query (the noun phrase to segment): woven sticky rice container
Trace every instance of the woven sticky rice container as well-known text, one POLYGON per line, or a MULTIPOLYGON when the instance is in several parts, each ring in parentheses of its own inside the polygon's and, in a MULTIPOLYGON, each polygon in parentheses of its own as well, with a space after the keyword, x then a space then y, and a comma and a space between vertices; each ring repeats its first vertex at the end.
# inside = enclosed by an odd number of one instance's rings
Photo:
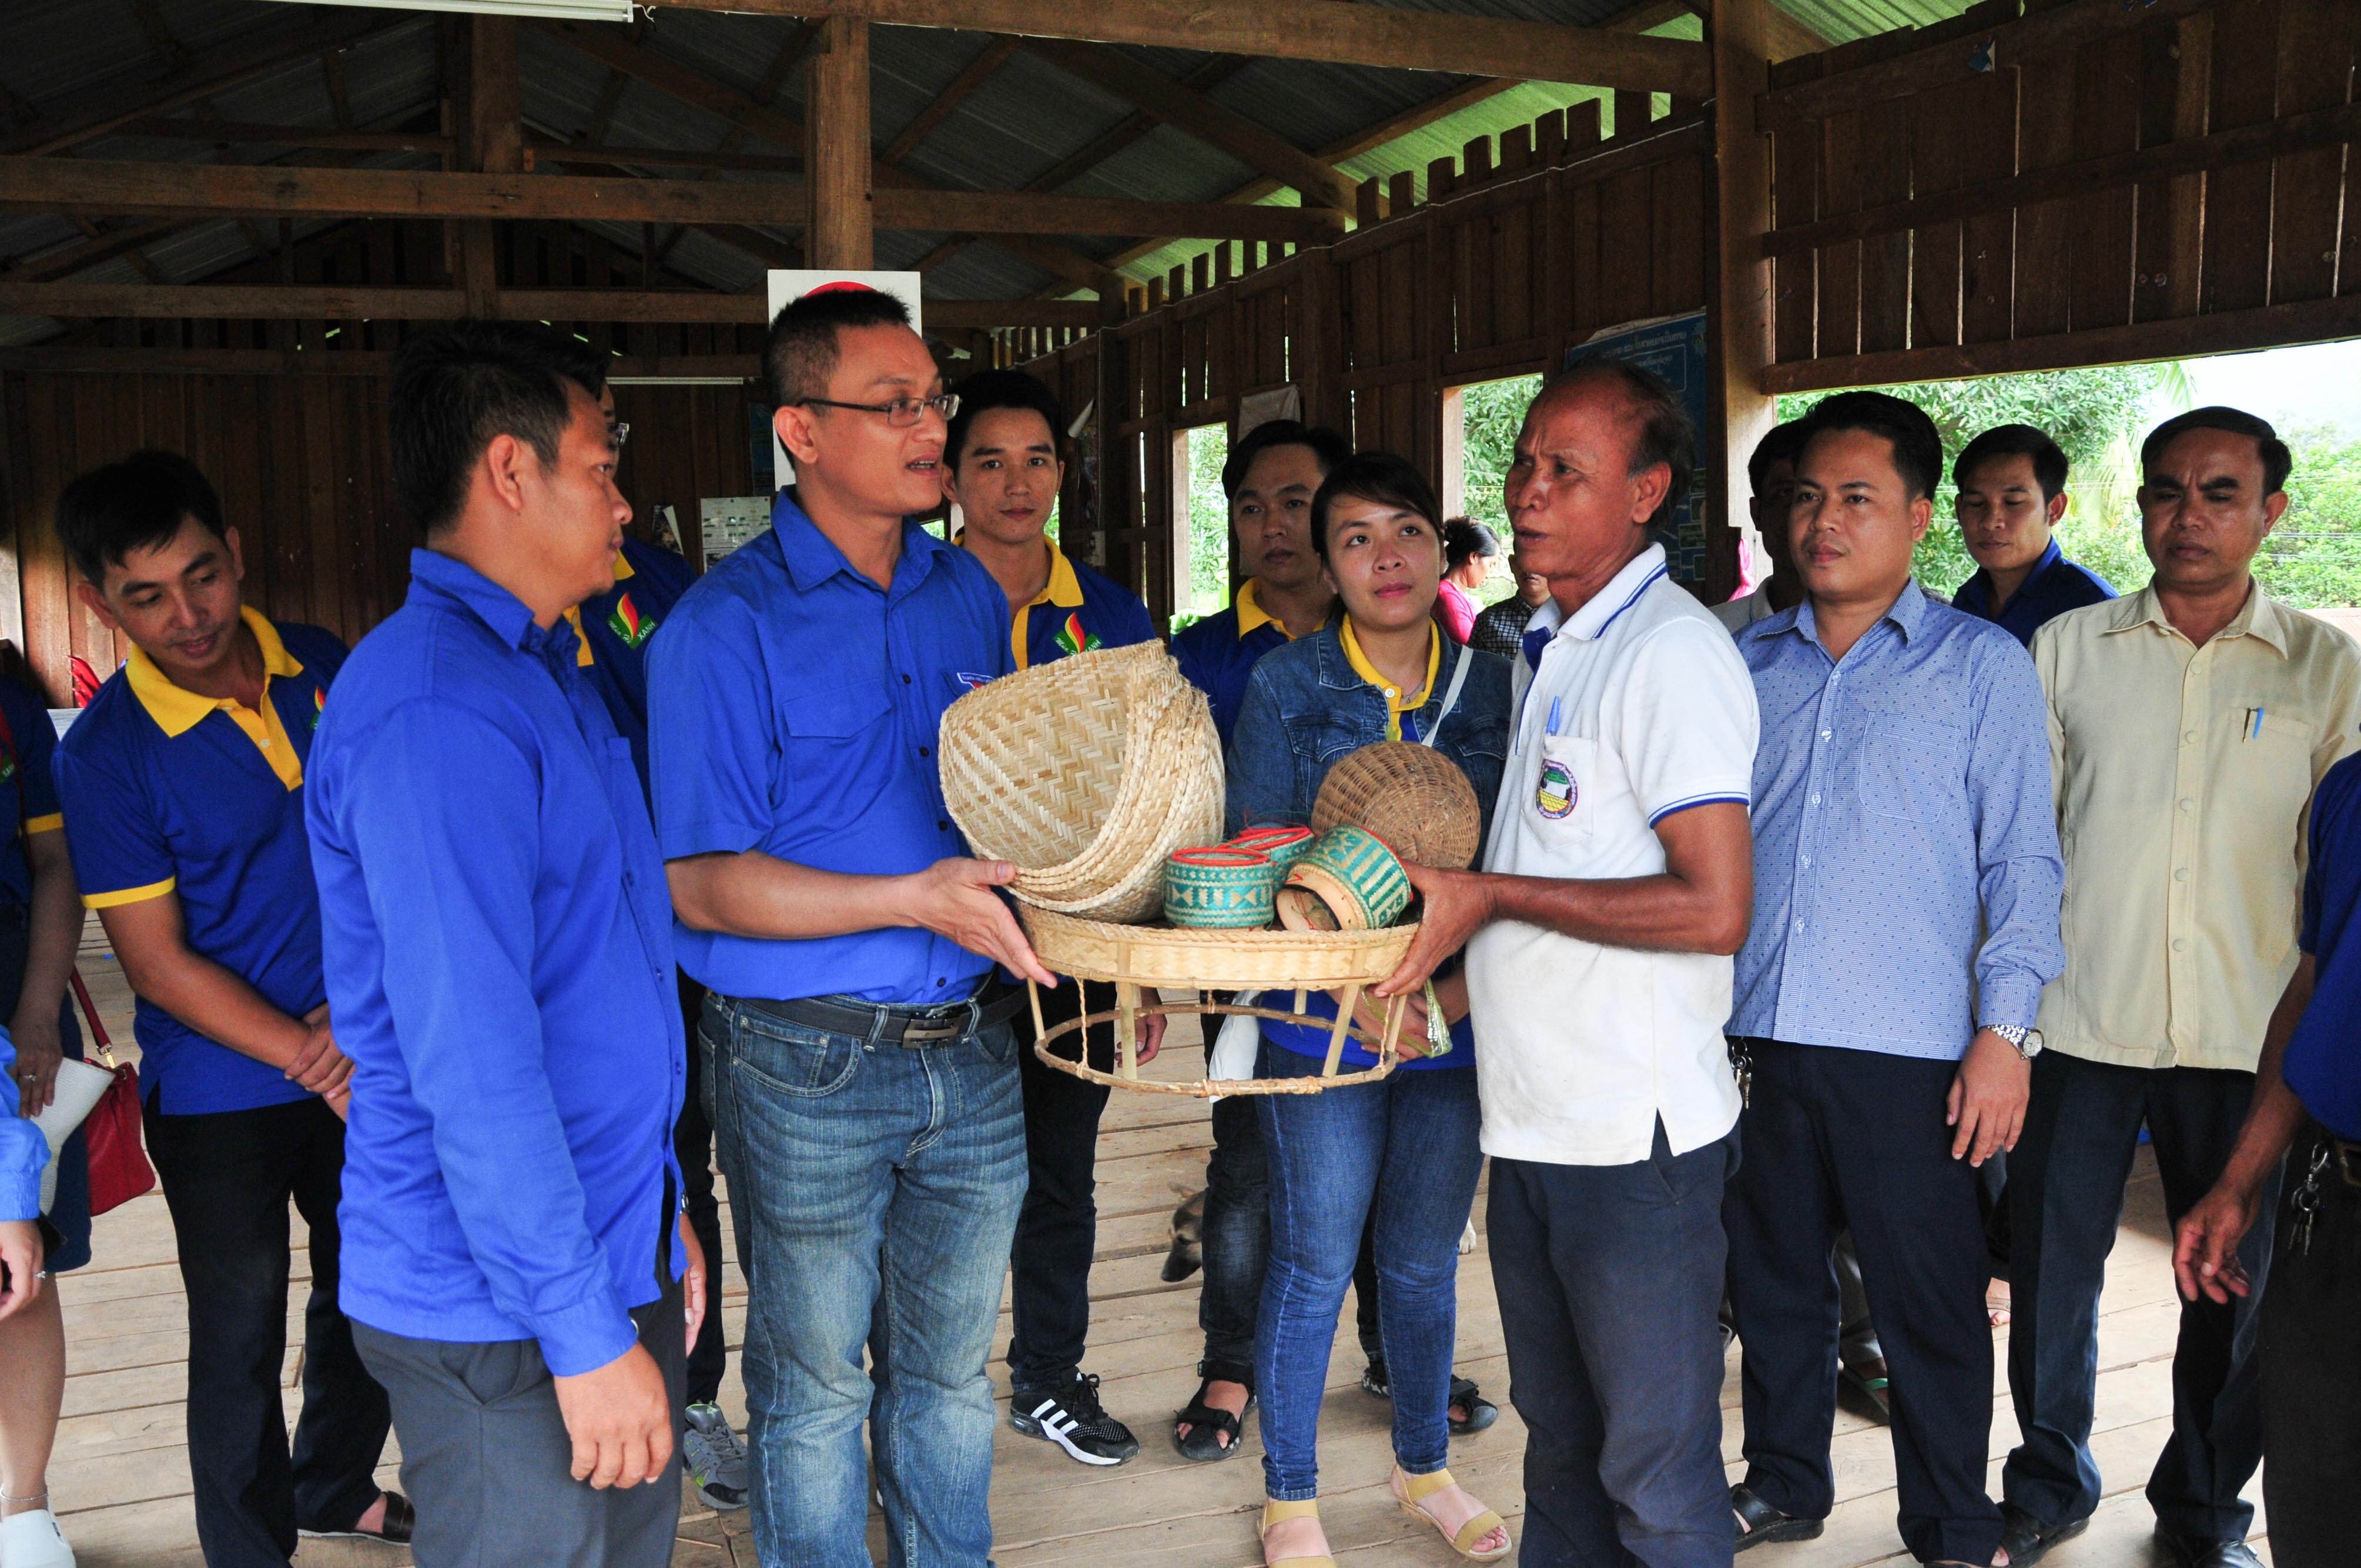
POLYGON ((939 742, 942 784, 950 810, 977 856, 1011 861, 1020 869, 1013 889, 1020 899, 1046 909, 1111 922, 1144 921, 1160 911, 1165 860, 1175 850, 1218 841, 1222 826, 1223 769, 1220 741, 1204 696, 1187 682, 1160 643, 1150 642, 1075 655, 996 680, 959 699, 943 716, 939 742))
POLYGON ((1444 869, 1467 869, 1480 847, 1481 808, 1473 786, 1457 765, 1428 746, 1405 741, 1382 741, 1357 749, 1338 761, 1329 771, 1315 801, 1311 828, 1320 835, 1339 825, 1356 826, 1377 837, 1402 861, 1444 869))

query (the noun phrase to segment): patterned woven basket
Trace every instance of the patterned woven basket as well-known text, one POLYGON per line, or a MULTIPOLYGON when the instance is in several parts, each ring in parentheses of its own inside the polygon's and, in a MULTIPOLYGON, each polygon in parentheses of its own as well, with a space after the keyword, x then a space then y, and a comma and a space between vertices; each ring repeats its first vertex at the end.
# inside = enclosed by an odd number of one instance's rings
POLYGON ((1076 655, 1001 678, 959 699, 943 716, 939 749, 945 802, 976 855, 1016 863, 1017 897, 1043 908, 1117 922, 1141 921, 1159 912, 1165 859, 1175 850, 1216 842, 1221 834, 1223 774, 1220 741, 1204 696, 1187 682, 1160 644, 1151 642, 1076 655))
POLYGON ((1426 866, 1463 870, 1471 865, 1480 846, 1481 809, 1473 786, 1457 765, 1430 747, 1405 741, 1382 741, 1351 751, 1330 769, 1315 801, 1311 825, 1316 834, 1344 823, 1362 828, 1391 848, 1400 860, 1426 866))

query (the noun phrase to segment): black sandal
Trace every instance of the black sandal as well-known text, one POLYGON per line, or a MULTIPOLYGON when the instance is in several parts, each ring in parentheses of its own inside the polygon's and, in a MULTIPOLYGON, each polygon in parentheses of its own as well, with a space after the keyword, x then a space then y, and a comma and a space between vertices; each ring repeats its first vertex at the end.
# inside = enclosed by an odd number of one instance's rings
MULTIPOLYGON (((1447 1414, 1448 1428, 1453 1436, 1465 1436, 1486 1430, 1496 1422, 1499 1413, 1496 1404, 1482 1398, 1478 1385, 1473 1380, 1455 1374, 1450 1380, 1448 1404, 1450 1409, 1465 1409, 1470 1413, 1465 1418, 1447 1414)), ((1359 1383, 1364 1391, 1390 1401, 1389 1378, 1382 1358, 1371 1359, 1359 1383)))
POLYGON ((1176 1449, 1186 1460, 1203 1463, 1230 1458, 1241 1451, 1244 1417, 1254 1410, 1257 1402, 1250 1372, 1233 1364, 1202 1361, 1197 1366, 1202 1382, 1191 1402, 1173 1417, 1173 1439, 1176 1449), (1236 1382, 1248 1389, 1245 1409, 1237 1414, 1209 1405, 1205 1398, 1212 1381, 1236 1382), (1184 1425, 1191 1429, 1185 1435, 1179 1430, 1184 1425))
POLYGON ((1734 1551, 1741 1551, 1763 1542, 1792 1541, 1816 1539, 1824 1532, 1825 1519, 1803 1519, 1783 1513, 1742 1484, 1730 1486, 1730 1506, 1741 1523, 1734 1526, 1734 1551))

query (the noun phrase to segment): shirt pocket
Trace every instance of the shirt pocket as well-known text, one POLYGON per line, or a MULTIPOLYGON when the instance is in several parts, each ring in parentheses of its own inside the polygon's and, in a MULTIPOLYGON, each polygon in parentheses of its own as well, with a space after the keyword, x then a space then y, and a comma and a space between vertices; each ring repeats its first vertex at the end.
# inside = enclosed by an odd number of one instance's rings
POLYGON ((2294 844, 2296 834, 2289 826, 2304 821, 2304 806, 2312 790, 2312 753, 2317 729, 2312 722, 2300 716, 2265 711, 2257 719, 2242 708, 2226 713, 2218 722, 2236 727, 2236 733, 2226 745, 2224 794, 2215 798, 2237 801, 2236 814, 2254 835, 2247 852, 2278 858, 2294 844))
POLYGON ((1927 716, 1888 710, 1867 713, 1867 727, 1857 758, 1857 785, 1862 809, 1871 816, 1927 825, 1955 816, 1965 786, 1966 733, 1963 728, 1927 716))
POLYGON ((874 685, 864 684, 792 695, 780 700, 779 710, 784 729, 792 741, 823 743, 840 742, 862 736, 886 714, 890 705, 885 692, 874 685))
POLYGON ((1543 843, 1554 847, 1577 847, 1590 841, 1598 808, 1600 743, 1595 739, 1561 735, 1543 737, 1541 764, 1533 789, 1519 808, 1530 815, 1543 843))

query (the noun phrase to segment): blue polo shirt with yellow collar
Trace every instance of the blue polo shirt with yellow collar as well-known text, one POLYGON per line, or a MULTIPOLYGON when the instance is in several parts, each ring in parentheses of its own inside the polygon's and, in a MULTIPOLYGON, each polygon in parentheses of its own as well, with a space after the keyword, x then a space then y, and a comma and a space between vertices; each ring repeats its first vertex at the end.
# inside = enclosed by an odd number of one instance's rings
POLYGON ((1010 642, 1015 669, 1020 671, 1079 652, 1149 641, 1158 634, 1141 599, 1085 563, 1072 561, 1054 542, 1044 539, 1050 554, 1050 574, 1041 592, 1014 611, 1010 642))
MULTIPOLYGON (((979 561, 906 518, 899 560, 886 587, 861 574, 801 510, 792 488, 774 500, 772 527, 710 569, 686 592, 651 650, 649 688, 653 819, 665 859, 755 850, 791 863, 851 874, 904 874, 969 852, 943 802, 936 748, 942 713, 955 699, 1014 668, 1007 597, 979 561)), ((971 997, 992 963, 925 928, 896 927, 807 939, 749 938, 675 926, 678 961, 690 976, 721 994, 778 1001, 843 994, 874 1005, 928 1006, 971 997)))
POLYGON ((606 707, 619 735, 629 742, 643 795, 649 791, 646 650, 649 639, 670 614, 694 578, 686 562, 673 553, 627 536, 617 564, 614 587, 565 612, 577 639, 577 666, 606 707))
POLYGON ((1257 598, 1257 582, 1251 579, 1239 587, 1233 607, 1195 623, 1173 638, 1172 651, 1184 676, 1206 694, 1224 748, 1228 746, 1254 666, 1264 654, 1292 641, 1282 623, 1261 608, 1257 598))
MULTIPOLYGON (((297 1018, 324 1003, 319 910, 303 818, 302 775, 327 691, 347 652, 335 635, 314 626, 273 622, 249 607, 242 617, 260 645, 266 674, 261 711, 187 692, 137 650, 75 720, 55 752, 54 775, 71 860, 86 906, 101 910, 173 894, 180 901, 189 948, 242 978, 273 1006, 297 1018)), ((310 1093, 274 1067, 214 1042, 142 997, 134 1013, 147 1095, 166 1114, 193 1114, 251 1109, 301 1101, 310 1093)))
POLYGON ((0 736, 0 833, 13 823, 16 829, 0 843, 0 905, 27 906, 31 901, 32 879, 26 844, 35 835, 60 830, 63 821, 52 771, 58 736, 39 696, 17 682, 0 678, 0 721, 5 721, 5 736, 0 736))

